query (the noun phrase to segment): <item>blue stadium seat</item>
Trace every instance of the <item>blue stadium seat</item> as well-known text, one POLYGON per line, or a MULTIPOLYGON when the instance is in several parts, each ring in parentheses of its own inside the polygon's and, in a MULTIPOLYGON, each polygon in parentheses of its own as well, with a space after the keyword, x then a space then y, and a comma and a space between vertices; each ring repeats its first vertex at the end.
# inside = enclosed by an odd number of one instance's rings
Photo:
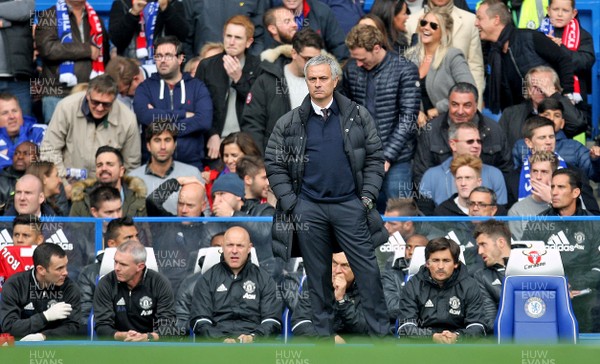
POLYGON ((499 344, 518 342, 555 343, 576 343, 578 339, 578 324, 572 309, 571 301, 560 254, 558 250, 542 250, 535 248, 513 249, 510 256, 503 285, 494 331, 499 344))

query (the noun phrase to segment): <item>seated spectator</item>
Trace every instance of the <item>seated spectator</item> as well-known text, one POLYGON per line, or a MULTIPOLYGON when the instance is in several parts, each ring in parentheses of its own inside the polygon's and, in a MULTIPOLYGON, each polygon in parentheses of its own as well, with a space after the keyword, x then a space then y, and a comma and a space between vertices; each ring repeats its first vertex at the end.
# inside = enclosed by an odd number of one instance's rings
POLYGON ((42 244, 35 249, 33 256, 33 269, 15 274, 3 285, 0 306, 0 320, 3 332, 8 333, 25 341, 43 341, 47 339, 59 339, 76 335, 78 331, 81 313, 80 296, 79 290, 76 285, 68 276, 67 265, 68 261, 65 251, 59 246, 55 244, 42 244))
POLYGON ((573 67, 568 55, 564 54, 556 44, 539 32, 527 29, 515 29, 511 17, 506 5, 502 1, 492 0, 485 0, 478 6, 475 24, 479 31, 481 41, 488 41, 491 45, 487 61, 489 76, 486 81, 485 104, 494 114, 508 107, 523 102, 523 77, 531 68, 542 65, 549 65, 558 72, 563 94, 570 95, 573 91, 573 67), (510 44, 510 52, 507 51, 510 44))
POLYGON ((382 20, 386 28, 388 37, 392 48, 390 49, 400 54, 403 54, 410 44, 407 34, 407 29, 406 27, 410 12, 408 8, 409 1, 401 0, 376 0, 369 14, 376 16, 382 20))
POLYGON ((128 58, 117 56, 111 59, 106 68, 106 74, 110 75, 117 84, 118 89, 117 100, 123 103, 133 112, 133 99, 138 86, 145 80, 146 76, 144 69, 140 67, 138 62, 132 58, 128 58))
POLYGON ((42 224, 38 217, 31 215, 18 215, 13 220, 12 225, 13 229, 12 234, 12 241, 0 245, 0 294, 2 291, 2 286, 8 278, 17 273, 32 269, 34 267, 31 255, 22 254, 23 250, 20 248, 26 248, 39 245, 45 241, 42 232, 42 224))
MULTIPOLYGON (((592 319, 595 299, 594 287, 598 287, 600 280, 600 245, 597 238, 599 233, 595 221, 578 221, 574 222, 558 221, 539 227, 540 220, 530 220, 524 231, 522 240, 541 240, 545 242, 548 249, 556 249, 560 251, 566 277, 569 283, 569 291, 580 332, 590 332, 594 323, 592 319), (592 289, 592 294, 585 294, 587 289, 592 289)), ((551 184, 552 206, 538 215, 541 216, 593 216, 591 212, 583 208, 579 198, 582 190, 583 184, 579 173, 569 168, 564 168, 554 171, 551 184)))
MULTIPOLYGON (((216 233, 226 230, 222 223, 185 222, 159 223, 151 224, 153 245, 158 264, 162 272, 169 280, 174 291, 176 293, 182 280, 194 271, 195 263, 195 255, 200 248, 208 247, 212 236, 216 233)), ((206 201, 204 185, 197 179, 193 177, 179 177, 166 180, 147 197, 146 202, 150 216, 174 216, 164 206, 166 201, 173 195, 178 196, 176 216, 194 218, 206 216, 206 201)))
POLYGON ((571 138, 586 130, 587 120, 586 116, 574 106, 570 100, 565 96, 561 95, 560 81, 557 74, 552 68, 545 66, 540 66, 532 68, 525 77, 526 88, 525 101, 519 104, 508 107, 504 110, 499 120, 499 124, 508 142, 508 147, 512 149, 517 141, 524 137, 523 132, 523 127, 527 119, 532 116, 539 114, 539 106, 543 101, 551 99, 555 100, 562 105, 564 121, 564 131, 567 137, 571 138))
POLYGON ((119 341, 137 342, 142 341, 157 341, 172 333, 175 324, 174 299, 172 291, 167 279, 159 273, 148 269, 146 265, 147 254, 144 246, 136 241, 127 241, 117 247, 115 255, 115 269, 101 279, 95 292, 93 306, 95 317, 95 329, 99 337, 110 338, 119 341))
POLYGON ((213 202, 212 186, 216 179, 223 175, 236 172, 237 160, 247 155, 261 157, 261 151, 248 132, 236 132, 230 134, 224 138, 220 145, 219 153, 222 163, 217 168, 212 170, 207 167, 205 169, 201 174, 206 186, 206 190, 211 208, 212 208, 213 202))
POLYGON ((219 145, 222 139, 232 133, 240 131, 240 123, 244 106, 249 91, 259 73, 260 59, 256 56, 249 54, 248 50, 253 42, 254 26, 247 16, 237 15, 227 20, 223 28, 223 42, 225 46, 225 52, 206 59, 199 65, 196 74, 196 78, 202 81, 209 90, 212 102, 212 127, 205 133, 205 137, 208 153, 207 157, 214 160, 218 158, 219 145))
MULTIPOLYGON (((150 155, 149 162, 130 172, 127 176, 141 179, 144 183, 146 187, 146 198, 151 194, 165 181, 173 178, 184 177, 193 177, 201 181, 200 171, 194 166, 177 161, 173 158, 177 145, 178 130, 174 128, 172 124, 166 121, 155 121, 147 128, 145 132, 146 147, 150 155)), ((177 214, 177 194, 170 194, 169 197, 162 205, 165 209, 173 215, 177 214)))
MULTIPOLYGON (((212 104, 209 92, 205 85, 199 80, 192 78, 189 74, 181 72, 180 68, 184 59, 182 43, 172 35, 158 39, 155 45, 155 59, 158 67, 158 71, 139 85, 134 98, 134 110, 139 122, 142 126, 142 133, 153 122, 159 120, 165 120, 172 124, 179 134, 179 142, 176 149, 175 159, 201 168, 205 145, 204 133, 211 128, 212 120, 212 104), (171 95, 166 97, 165 93, 171 95)), ((144 149, 144 155, 148 152, 144 149)))
POLYGON ((252 245, 249 234, 243 227, 232 227, 226 231, 224 240, 222 260, 202 276, 195 287, 190 318, 190 326, 197 337, 229 343, 251 343, 257 340, 269 338, 281 332, 281 316, 282 308, 276 294, 276 285, 272 278, 265 271, 250 262, 249 256, 252 245))
POLYGON ((468 204, 471 191, 482 184, 481 173, 483 166, 480 158, 467 154, 465 155, 460 155, 452 160, 450 170, 454 178, 457 193, 454 194, 435 208, 434 214, 438 216, 468 216, 469 208, 468 204))
POLYGON ((54 211, 56 216, 67 216, 69 211, 69 203, 66 196, 62 182, 57 169, 54 163, 46 161, 35 161, 27 168, 26 173, 36 176, 42 181, 43 187, 43 191, 46 202, 54 211))
POLYGON ((73 204, 69 216, 91 216, 93 208, 90 203, 90 199, 89 195, 92 191, 100 186, 107 186, 115 188, 120 193, 121 207, 124 216, 147 216, 145 203, 146 193, 146 187, 141 179, 134 177, 125 176, 124 158, 118 149, 108 146, 101 146, 96 152, 96 177, 75 183, 72 190, 72 200, 73 204))
POLYGON ((42 124, 37 124, 35 118, 28 116, 23 116, 17 97, 9 93, 0 93, 0 169, 3 169, 13 164, 13 157, 16 147, 25 142, 29 142, 34 143, 38 148, 41 144, 46 130, 46 125, 42 124))
POLYGON ((463 53, 460 49, 452 47, 452 39, 453 21, 450 15, 434 7, 420 18, 418 28, 419 40, 417 44, 406 51, 405 56, 419 67, 419 76, 421 87, 421 109, 418 120, 419 126, 424 127, 427 122, 448 110, 448 97, 450 89, 456 84, 460 82, 476 84, 463 53))
MULTIPOLYGON (((109 37, 102 21, 90 3, 76 0, 58 0, 56 4, 38 15, 38 20, 35 33, 35 41, 43 67, 41 74, 44 84, 42 91, 43 114, 45 123, 49 124, 54 115, 58 102, 70 93, 71 88, 80 83, 88 82, 97 76, 103 74, 106 65, 110 59, 110 52, 109 37)), ((69 120, 59 113, 56 117, 63 123, 69 120)), ((82 137, 83 141, 90 143, 86 137, 82 137)), ((75 117, 75 113, 71 113, 70 118, 75 117)))
POLYGON ((291 50, 287 54, 283 49, 278 47, 274 57, 268 59, 261 64, 261 74, 256 80, 248 94, 240 126, 243 131, 251 134, 263 154, 273 129, 278 119, 285 114, 300 105, 308 93, 308 89, 304 76, 304 67, 308 59, 321 54, 324 46, 321 36, 309 28, 300 31, 295 33, 291 41, 291 50))
POLYGON ((0 211, 5 212, 12 204, 11 200, 14 198, 15 186, 17 180, 23 176, 30 165, 38 160, 39 156, 39 149, 34 143, 25 141, 17 146, 11 158, 13 163, 0 171, 0 211))
MULTIPOLYGON (((534 116, 527 119, 523 128, 524 134, 524 139, 518 140, 513 149, 513 160, 516 171, 520 171, 520 176, 518 184, 518 195, 519 199, 526 197, 531 193, 529 186, 530 185, 529 176, 527 172, 530 167, 528 162, 528 158, 534 151, 541 151, 554 152, 557 156, 559 169, 567 167, 577 168, 588 178, 594 181, 600 181, 600 147, 594 146, 589 149, 578 142, 567 138, 560 128, 560 119, 557 119, 557 124, 547 118, 540 116, 534 116)), ((584 202, 589 209, 596 209, 593 201, 588 206, 588 198, 584 202)), ((585 184, 589 184, 586 180, 585 184)))
POLYGON ((511 233, 506 222, 491 219, 477 224, 474 232, 474 236, 477 242, 478 249, 478 253, 482 258, 485 264, 485 268, 481 270, 478 274, 474 275, 479 284, 482 296, 484 314, 486 318, 486 328, 491 335, 493 328, 497 313, 503 283, 505 276, 505 271, 511 248, 511 233))
POLYGON ((184 13, 184 7, 182 1, 168 0, 149 1, 143 0, 117 0, 112 3, 110 12, 109 27, 110 39, 117 49, 117 55, 135 59, 139 59, 143 65, 151 65, 150 69, 156 72, 156 67, 154 61, 154 43, 161 36, 175 36, 183 43, 186 39, 190 29, 184 13))
MULTIPOLYGON (((445 160, 442 164, 429 168, 424 175, 419 186, 419 193, 421 197, 419 204, 420 209, 427 215, 431 215, 433 210, 431 204, 439 205, 456 193, 456 185, 454 180, 454 176, 450 173, 450 167, 453 159, 461 155, 471 155, 476 157, 480 157, 482 152, 482 145, 478 127, 468 121, 464 123, 451 124, 448 133, 448 143, 452 152, 452 157, 445 160)), ((506 187, 502 173, 498 169, 491 165, 483 164, 481 172, 482 185, 489 186, 498 194, 499 202, 502 206, 507 203, 507 196, 506 187)))
POLYGON ((429 241, 425 249, 426 264, 420 268, 419 272, 409 280, 404 288, 400 299, 399 326, 397 333, 401 340, 411 338, 432 341, 436 343, 453 344, 465 339, 475 339, 486 335, 486 323, 483 311, 483 303, 478 283, 474 278, 470 277, 464 264, 459 261, 460 248, 456 242, 446 238, 438 238, 429 241))
POLYGON ((236 168, 236 173, 244 183, 244 201, 245 211, 250 213, 252 211, 256 209, 261 210, 270 210, 270 214, 274 213, 274 207, 268 203, 265 203, 269 194, 270 188, 266 173, 264 162, 261 157, 251 156, 243 156, 238 162, 236 168))
MULTIPOLYGON (((94 156, 100 146, 107 145, 119 149, 124 158, 124 165, 127 170, 131 170, 140 166, 140 140, 139 131, 134 114, 124 104, 116 102, 117 84, 109 75, 102 75, 91 80, 87 92, 77 93, 67 97, 58 104, 53 119, 46 132, 41 149, 41 159, 53 161, 58 169, 61 177, 66 177, 68 168, 85 169, 89 177, 95 177, 95 169, 96 163, 94 156)), ((66 183, 66 189, 68 193, 70 189, 66 183)))
POLYGON ((15 216, 19 214, 30 214, 38 217, 45 216, 55 216, 55 212, 45 201, 45 197, 43 193, 43 185, 39 178, 32 175, 26 174, 19 178, 15 184, 14 203, 5 212, 4 216, 15 216))
POLYGON ((414 183, 418 185, 427 169, 440 164, 453 154, 447 138, 449 126, 470 121, 476 125, 481 137, 481 152, 479 156, 485 164, 498 168, 505 174, 512 173, 511 154, 503 133, 497 122, 482 115, 477 109, 478 98, 476 86, 466 83, 459 83, 451 87, 448 97, 449 110, 431 121, 425 129, 421 131, 418 139, 413 166, 414 183))
MULTIPOLYGON (((81 293, 81 317, 80 324, 82 333, 88 332, 88 319, 92 310, 94 293, 99 277, 100 269, 104 255, 104 251, 99 251, 96 257, 96 262, 85 266, 82 270, 78 278, 77 283, 81 293)), ((139 242, 138 231, 130 217, 121 217, 113 220, 108 223, 104 237, 105 247, 110 248, 115 248, 127 241, 135 241, 139 242)))
MULTIPOLYGON (((334 322, 333 329, 335 336, 334 340, 336 344, 346 343, 347 336, 367 336, 369 332, 358 292, 358 287, 355 282, 354 275, 345 254, 342 252, 333 254, 332 263, 332 283, 334 291, 334 297, 336 302, 333 307, 334 315, 334 322)), ((316 337, 318 336, 315 328, 312 323, 312 309, 306 279, 301 290, 307 293, 301 295, 297 306, 292 315, 292 332, 295 336, 316 337)))
POLYGON ((269 53, 272 49, 282 45, 288 45, 292 43, 292 39, 298 30, 298 26, 294 19, 294 15, 292 11, 282 6, 278 7, 272 7, 265 12, 263 19, 263 23, 268 34, 265 37, 265 49, 261 54, 261 60, 265 60, 263 56, 269 53))
POLYGON ((283 6, 294 13, 294 18, 298 26, 298 32, 305 27, 310 27, 323 37, 325 48, 329 53, 333 54, 340 63, 349 57, 348 49, 344 43, 344 32, 336 19, 332 10, 320 1, 310 0, 287 0, 283 2, 283 6))
POLYGON ((482 110, 483 104, 483 94, 485 86, 484 77, 484 64, 481 41, 478 30, 475 26, 476 17, 468 8, 460 7, 459 1, 451 0, 423 0, 424 8, 411 14, 406 24, 408 39, 414 40, 419 31, 419 22, 427 12, 427 9, 436 9, 442 12, 448 13, 453 24, 450 31, 447 46, 460 50, 466 60, 475 85, 478 91, 478 108, 482 110))
POLYGON ((548 13, 547 17, 542 21, 539 30, 545 34, 555 43, 559 46, 561 51, 566 54, 572 60, 574 71, 574 100, 578 108, 586 113, 590 117, 587 103, 588 93, 591 88, 591 71, 596 59, 593 40, 589 32, 580 26, 579 20, 576 17, 579 12, 575 8, 575 0, 549 0, 547 11, 548 13))
POLYGON ((387 306, 388 308, 388 313, 391 322, 395 322, 398 317, 399 311, 400 298, 405 284, 408 279, 410 262, 415 248, 419 246, 427 246, 428 240, 426 236, 419 234, 414 234, 406 240, 405 256, 394 261, 391 267, 382 272, 382 283, 387 306))
MULTIPOLYGON (((549 208, 552 201, 551 192, 551 181, 553 172, 557 169, 558 165, 557 159, 554 153, 543 151, 535 151, 529 158, 530 180, 531 194, 512 205, 508 212, 508 216, 534 216, 549 208)), ((512 234, 517 240, 521 240, 524 229, 528 223, 526 218, 519 221, 510 221, 509 223, 512 234)))

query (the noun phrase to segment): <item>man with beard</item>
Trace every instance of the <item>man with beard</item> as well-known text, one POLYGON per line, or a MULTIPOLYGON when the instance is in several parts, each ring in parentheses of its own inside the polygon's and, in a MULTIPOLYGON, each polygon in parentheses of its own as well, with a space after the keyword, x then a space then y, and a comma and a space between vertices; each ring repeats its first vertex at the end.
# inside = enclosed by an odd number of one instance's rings
MULTIPOLYGON (((156 44, 154 57, 158 71, 138 86, 134 99, 134 109, 139 124, 142 124, 142 133, 153 121, 162 120, 169 122, 178 133, 178 142, 174 155, 174 159, 201 168, 205 145, 204 133, 212 127, 212 104, 209 92, 204 84, 187 73, 182 73, 180 68, 184 60, 183 47, 180 41, 172 35, 158 39, 156 44)), ((148 158, 147 152, 144 147, 143 154, 144 161, 148 158)))
MULTIPOLYGON (((292 43, 292 38, 299 28, 295 21, 292 11, 284 7, 274 7, 265 12, 263 20, 264 25, 269 35, 265 38, 265 51, 278 46, 292 43)), ((264 50, 261 54, 261 59, 263 59, 264 50)))
POLYGON ((146 216, 146 206, 145 202, 146 194, 146 187, 141 179, 134 177, 124 177, 125 171, 123 156, 118 149, 108 146, 101 146, 96 153, 96 178, 89 178, 73 185, 72 194, 72 200, 73 204, 70 212, 70 216, 79 216, 88 217, 92 216, 90 201, 89 196, 92 190, 100 186, 109 186, 117 189, 121 197, 123 215, 132 217, 139 216, 146 216))
MULTIPOLYGON (((147 188, 146 198, 163 183, 169 179, 185 176, 192 177, 202 180, 199 170, 194 166, 180 162, 174 160, 173 156, 177 146, 177 139, 178 133, 171 123, 164 121, 155 121, 145 131, 146 146, 150 154, 150 158, 149 162, 134 170, 129 173, 129 177, 137 177, 144 181, 147 188)), ((162 206, 173 215, 177 214, 177 194, 172 193, 162 206)))

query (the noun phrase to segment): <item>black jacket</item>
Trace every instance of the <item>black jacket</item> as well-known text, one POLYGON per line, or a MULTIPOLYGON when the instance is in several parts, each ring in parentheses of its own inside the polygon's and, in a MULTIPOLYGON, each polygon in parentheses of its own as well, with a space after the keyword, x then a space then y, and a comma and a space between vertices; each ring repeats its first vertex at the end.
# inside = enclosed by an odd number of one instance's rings
POLYGON ((483 302, 483 308, 488 332, 491 333, 493 329, 497 313, 503 283, 505 276, 505 266, 500 264, 496 264, 490 267, 486 267, 478 272, 474 277, 478 282, 481 291, 483 302))
POLYGON ((434 213, 435 216, 469 216, 463 212, 457 205, 454 200, 459 196, 456 192, 448 199, 443 202, 435 208, 434 213))
POLYGON ((22 172, 14 170, 13 166, 10 166, 0 171, 0 209, 5 212, 9 206, 13 205, 14 195, 14 191, 17 180, 24 175, 24 171, 22 172))
POLYGON ((101 337, 113 338, 116 332, 132 330, 142 333, 156 332, 161 336, 172 335, 176 322, 174 307, 174 298, 168 280, 158 273, 145 268, 141 282, 130 291, 126 283, 119 282, 114 271, 107 274, 99 282, 94 297, 95 327, 97 334, 101 337))
POLYGON ((284 56, 280 56, 273 64, 264 60, 261 64, 261 74, 252 86, 248 95, 240 124, 241 130, 250 133, 257 144, 263 153, 266 148, 268 141, 278 119, 291 110, 291 107, 287 83, 286 79, 284 75, 283 67, 290 62, 290 59, 284 56))
MULTIPOLYGON (((357 335, 368 335, 369 328, 365 320, 364 314, 359 295, 358 288, 355 281, 347 288, 343 303, 336 302, 333 306, 334 317, 333 328, 334 333, 340 335, 348 334, 357 335)), ((302 292, 296 308, 292 315, 292 331, 294 335, 314 337, 318 336, 315 328, 312 322, 313 313, 306 278, 302 287, 302 292)))
MULTIPOLYGON (((581 91, 581 95, 585 103, 587 103, 587 96, 591 88, 591 74, 592 68, 595 62, 595 55, 593 39, 590 33, 586 30, 580 27, 580 45, 576 51, 570 51, 563 43, 560 47, 561 51, 567 55, 572 61, 575 75, 578 76, 581 91)), ((564 28, 554 28, 554 36, 562 39, 564 28)))
MULTIPOLYGON (((508 107, 504 109, 500 118, 499 124, 508 142, 508 147, 512 150, 515 144, 518 140, 523 138, 523 127, 526 120, 535 114, 531 100, 527 100, 519 104, 508 107)), ((551 97, 557 100, 562 104, 564 109, 563 116, 565 123, 563 130, 569 139, 581 133, 586 131, 587 127, 587 118, 584 113, 574 106, 568 98, 555 92, 551 97)))
POLYGON ((465 266, 461 262, 460 265, 441 288, 432 278, 427 267, 422 266, 418 273, 409 280, 405 286, 401 296, 398 333, 400 337, 431 339, 432 335, 447 330, 459 333, 459 338, 474 338, 485 336, 486 329, 483 311, 483 303, 478 283, 474 278, 470 277, 465 266))
MULTIPOLYGON (((295 226, 290 216, 295 206, 302 186, 304 171, 306 140, 306 124, 312 109, 310 96, 307 96, 301 106, 284 115, 277 123, 269 140, 265 154, 265 163, 270 185, 278 199, 273 225, 273 253, 287 261, 292 255, 300 256, 293 243, 295 226)), ((365 108, 336 92, 334 97, 340 111, 339 117, 343 136, 344 148, 352 169, 357 197, 365 196, 375 200, 379 194, 384 174, 383 166, 384 162, 382 146, 375 123, 365 108)))
MULTIPOLYGON (((450 120, 447 112, 433 119, 429 124, 429 128, 420 134, 418 138, 413 167, 413 178, 415 185, 419 184, 426 170, 429 168, 440 164, 453 155, 448 142, 448 133, 450 120)), ((512 172, 512 157, 511 150, 508 146, 506 138, 498 123, 484 116, 478 111, 473 121, 477 124, 482 142, 482 147, 480 157, 484 163, 496 167, 506 174, 512 172)))
POLYGON ((189 332, 190 313, 192 304, 194 290, 198 281, 202 276, 200 272, 187 276, 180 284, 175 299, 175 305, 174 307, 177 319, 177 327, 189 332))
POLYGON ((250 262, 250 256, 239 274, 235 275, 223 260, 204 274, 195 285, 190 318, 190 326, 196 335, 212 339, 219 339, 227 337, 236 338, 241 334, 254 334, 259 337, 267 337, 275 335, 281 331, 281 321, 282 307, 276 293, 276 285, 272 278, 264 271, 250 262))
MULTIPOLYGON (((80 323, 81 327, 88 327, 88 318, 92 310, 93 304, 93 299, 102 260, 104 253, 100 253, 96 258, 97 261, 84 267, 79 274, 77 278, 77 285, 79 288, 81 295, 81 311, 82 313, 80 323)), ((82 330, 83 332, 87 332, 87 330, 82 330)))
POLYGON ((314 30, 322 37, 327 51, 333 54, 338 61, 341 62, 349 57, 349 51, 345 44, 345 35, 343 31, 329 6, 317 0, 304 0, 304 7, 303 11, 305 15, 303 26, 307 26, 314 30))
POLYGON ((409 263, 403 258, 396 260, 389 269, 382 272, 382 282, 388 313, 390 320, 394 321, 398 318, 400 310, 400 299, 405 283, 406 278, 408 274, 409 263))
POLYGON ((248 93, 259 74, 260 70, 260 59, 256 56, 250 54, 246 51, 245 62, 240 80, 236 83, 230 80, 223 65, 224 52, 206 59, 199 64, 195 77, 204 82, 210 93, 213 107, 213 112, 212 127, 207 133, 207 138, 216 134, 220 136, 223 131, 227 112, 229 90, 231 85, 236 91, 236 112, 238 121, 241 125, 242 114, 248 93))
MULTIPOLYGON (((23 81, 28 80, 32 77, 35 69, 33 58, 33 38, 31 28, 31 23, 32 19, 31 14, 34 9, 25 10, 23 5, 23 11, 28 15, 19 20, 9 19, 12 25, 8 27, 4 27, 0 28, 0 37, 5 48, 4 51, 8 61, 9 72, 14 77, 23 81)), ((11 2, 15 0, 0 0, 0 3, 11 2)))
POLYGON ((9 333, 16 337, 23 337, 30 334, 43 333, 48 339, 63 338, 76 335, 78 332, 81 313, 80 294, 76 284, 67 277, 61 286, 52 285, 46 289, 40 289, 35 278, 35 269, 22 272, 12 275, 4 284, 0 304, 0 325, 2 332, 9 333), (56 302, 65 302, 71 305, 73 311, 66 319, 49 322, 43 313, 56 302))
MULTIPOLYGON (((375 84, 376 97, 375 104, 377 115, 372 115, 376 120, 377 129, 382 140, 384 157, 391 163, 412 161, 415 151, 417 124, 417 118, 420 106, 421 92, 418 85, 419 75, 417 67, 411 62, 403 57, 388 51, 383 61, 372 70, 375 84)), ((347 62, 343 73, 343 91, 345 95, 355 102, 361 105, 366 105, 366 92, 368 72, 357 64, 353 59, 347 62)))
MULTIPOLYGON (((115 0, 112 4, 109 21, 109 29, 110 39, 117 49, 117 55, 136 59, 136 38, 140 31, 139 16, 132 15, 129 11, 132 6, 132 0, 115 0)), ((170 0, 168 5, 165 11, 158 9, 154 31, 154 43, 159 38, 163 36, 175 36, 182 42, 186 41, 189 31, 189 26, 184 13, 184 7, 182 2, 177 0, 170 0)))

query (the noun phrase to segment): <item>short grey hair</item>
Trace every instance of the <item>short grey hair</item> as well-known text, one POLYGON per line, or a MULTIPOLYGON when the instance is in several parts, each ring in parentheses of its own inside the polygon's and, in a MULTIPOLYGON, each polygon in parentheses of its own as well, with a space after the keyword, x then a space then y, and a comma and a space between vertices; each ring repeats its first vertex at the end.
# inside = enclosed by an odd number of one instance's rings
POLYGON ((336 60, 329 56, 323 55, 319 55, 310 59, 305 65, 304 69, 305 79, 307 76, 307 71, 309 67, 323 64, 327 64, 330 66, 331 74, 333 79, 339 79, 342 73, 341 67, 336 60))
POLYGON ((452 140, 457 138, 458 131, 464 129, 470 129, 475 130, 479 133, 479 130, 477 126, 472 122, 468 122, 458 123, 450 122, 449 128, 448 131, 448 140, 452 140))
POLYGON ((127 253, 132 255, 135 263, 145 263, 147 258, 147 253, 145 247, 140 243, 136 241, 132 240, 128 240, 117 247, 117 251, 124 254, 127 253))

